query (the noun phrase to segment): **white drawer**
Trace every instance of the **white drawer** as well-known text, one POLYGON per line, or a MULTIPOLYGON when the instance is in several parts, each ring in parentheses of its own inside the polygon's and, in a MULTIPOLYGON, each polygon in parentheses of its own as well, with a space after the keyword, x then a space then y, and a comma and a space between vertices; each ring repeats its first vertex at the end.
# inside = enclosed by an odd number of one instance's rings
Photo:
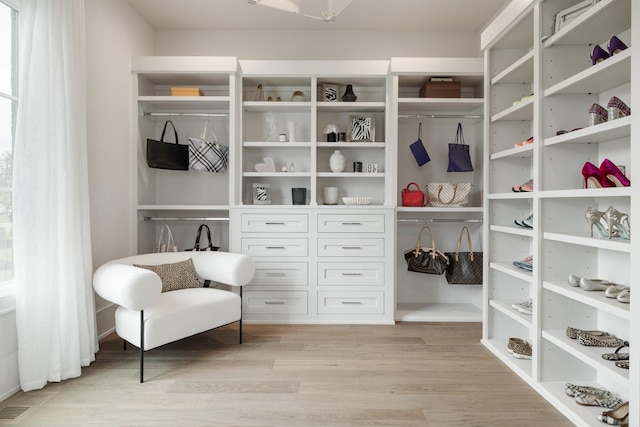
POLYGON ((380 257, 384 256, 384 239, 380 238, 362 238, 358 239, 318 239, 318 256, 354 257, 380 257))
POLYGON ((254 262, 255 272, 251 285, 276 285, 305 286, 308 284, 308 267, 307 263, 289 263, 267 262, 254 262))
POLYGON ((320 291, 318 294, 318 314, 384 314, 384 294, 382 291, 358 292, 338 292, 320 291))
POLYGON ((246 213, 241 215, 241 232, 269 233, 272 232, 283 233, 308 232, 308 216, 305 214, 250 214, 246 213))
POLYGON ((349 263, 321 263, 318 263, 318 285, 353 285, 376 286, 380 286, 384 284, 384 263, 359 263, 355 262, 349 263))
POLYGON ((303 291, 294 291, 290 292, 284 291, 265 292, 245 291, 243 294, 243 312, 247 314, 287 314, 306 315, 308 311, 307 306, 307 292, 303 291))
POLYGON ((308 254, 308 243, 306 238, 293 238, 287 239, 265 238, 242 238, 242 253, 250 256, 279 257, 306 257, 308 254))
POLYGON ((384 214, 365 214, 349 215, 327 214, 318 214, 318 232, 359 233, 370 233, 377 232, 382 233, 385 231, 384 214))

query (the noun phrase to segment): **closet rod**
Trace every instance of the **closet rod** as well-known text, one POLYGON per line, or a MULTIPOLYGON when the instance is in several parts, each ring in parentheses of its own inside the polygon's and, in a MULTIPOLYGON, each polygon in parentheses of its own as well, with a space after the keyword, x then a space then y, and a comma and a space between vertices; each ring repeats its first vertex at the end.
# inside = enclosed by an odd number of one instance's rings
POLYGON ((414 223, 425 222, 458 222, 479 223, 484 221, 481 219, 439 219, 431 218, 427 219, 415 218, 399 218, 395 220, 398 222, 410 222, 414 223))
POLYGON ((147 116, 179 116, 202 117, 227 117, 230 115, 227 113, 190 113, 168 112, 145 112, 144 115, 147 116))
POLYGON ((449 114, 411 114, 413 115, 407 114, 400 114, 397 118, 436 118, 434 119, 443 118, 449 118, 472 119, 482 119, 484 115, 471 115, 449 114))
POLYGON ((144 216, 143 218, 146 222, 147 220, 154 221, 203 221, 201 222, 208 221, 229 221, 229 217, 152 217, 144 216))

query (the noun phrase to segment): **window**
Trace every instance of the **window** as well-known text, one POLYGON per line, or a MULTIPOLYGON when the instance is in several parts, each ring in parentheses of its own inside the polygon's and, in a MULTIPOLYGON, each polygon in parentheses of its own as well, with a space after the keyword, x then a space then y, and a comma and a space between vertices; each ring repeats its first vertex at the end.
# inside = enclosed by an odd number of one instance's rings
POLYGON ((18 100, 18 14, 16 1, 0 0, 0 284, 13 279, 14 272, 13 265, 12 209, 12 158, 18 100))

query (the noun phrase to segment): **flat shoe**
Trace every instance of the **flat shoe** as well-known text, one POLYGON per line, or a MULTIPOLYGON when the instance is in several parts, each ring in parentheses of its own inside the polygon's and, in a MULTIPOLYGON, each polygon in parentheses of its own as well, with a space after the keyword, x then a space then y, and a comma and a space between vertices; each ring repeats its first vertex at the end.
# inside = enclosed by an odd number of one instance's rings
POLYGON ((575 385, 570 383, 566 383, 565 388, 565 392, 568 396, 575 397, 576 394, 589 394, 605 398, 613 397, 613 394, 609 391, 605 389, 588 386, 583 386, 575 385))
POLYGON ((584 331, 579 331, 577 335, 578 342, 582 345, 586 346, 607 347, 618 347, 623 345, 624 341, 618 338, 611 336, 599 336, 590 334, 584 331))
POLYGON ((614 353, 608 353, 602 354, 602 358, 606 360, 613 361, 622 361, 629 360, 629 353, 621 353, 620 351, 621 349, 629 347, 629 342, 625 341, 621 346, 616 349, 614 353))
POLYGON ((629 369, 629 361, 617 361, 616 363, 615 361, 615 366, 624 369, 629 369))
POLYGON ((603 291, 607 290, 611 286, 615 284, 604 280, 598 279, 591 279, 581 278, 579 284, 580 288, 587 291, 603 291))
POLYGON ((578 333, 582 332, 587 333, 591 335, 598 336, 607 336, 611 335, 607 332, 595 330, 581 330, 571 327, 567 327, 566 332, 566 333, 568 337, 573 339, 577 339, 578 335, 578 333))
POLYGON ((621 405, 624 402, 619 398, 615 397, 611 397, 605 398, 590 394, 580 394, 576 393, 575 398, 576 403, 585 406, 599 406, 611 409, 615 408, 621 405))
POLYGON ((620 291, 617 296, 616 299, 619 301, 617 302, 626 303, 630 303, 630 289, 625 289, 621 291, 620 291))
POLYGON ((605 291, 605 297, 614 299, 618 296, 620 292, 626 289, 627 289, 627 287, 619 285, 614 285, 616 286, 609 286, 605 291))

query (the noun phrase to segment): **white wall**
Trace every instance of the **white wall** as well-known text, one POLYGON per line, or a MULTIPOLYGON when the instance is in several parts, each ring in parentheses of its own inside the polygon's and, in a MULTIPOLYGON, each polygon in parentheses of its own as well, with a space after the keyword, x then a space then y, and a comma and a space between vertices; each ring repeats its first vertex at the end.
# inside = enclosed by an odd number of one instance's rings
POLYGON ((156 32, 155 51, 156 55, 200 55, 233 56, 243 59, 248 59, 335 60, 361 59, 378 60, 387 60, 393 57, 482 57, 479 47, 479 34, 470 32, 456 33, 429 32, 362 31, 189 31, 166 30, 156 32))
MULTIPOLYGON (((93 261, 95 267, 109 259, 131 253, 131 199, 130 195, 131 183, 130 174, 131 106, 130 59, 132 55, 151 54, 153 46, 153 29, 123 0, 86 0, 87 70, 89 166, 90 170, 91 228, 93 243, 93 261)), ((14 299, 5 297, 0 299, 0 383, 0 402, 19 390, 15 306, 14 299)), ((103 333, 113 325, 113 310, 101 310, 106 305, 101 301, 97 301, 99 333, 103 333)))

